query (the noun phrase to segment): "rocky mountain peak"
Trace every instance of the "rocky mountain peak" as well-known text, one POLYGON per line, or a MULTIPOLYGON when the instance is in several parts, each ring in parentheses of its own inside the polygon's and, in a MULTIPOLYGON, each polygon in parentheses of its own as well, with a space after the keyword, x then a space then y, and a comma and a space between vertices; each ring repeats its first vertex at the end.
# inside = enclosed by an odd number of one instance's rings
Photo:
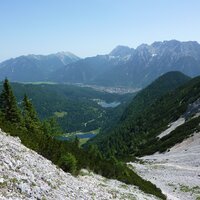
POLYGON ((109 55, 112 56, 118 56, 123 57, 129 55, 131 55, 133 53, 134 49, 130 48, 127 46, 122 46, 120 45, 118 46, 111 51, 109 55))

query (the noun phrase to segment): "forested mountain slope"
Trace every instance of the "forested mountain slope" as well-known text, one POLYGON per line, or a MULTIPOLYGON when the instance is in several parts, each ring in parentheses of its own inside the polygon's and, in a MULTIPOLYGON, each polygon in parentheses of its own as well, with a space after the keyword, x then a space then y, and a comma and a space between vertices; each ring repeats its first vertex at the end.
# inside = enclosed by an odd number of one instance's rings
POLYGON ((133 100, 124 113, 121 119, 122 120, 135 115, 136 115, 146 108, 145 107, 149 106, 150 105, 161 97, 168 92, 173 90, 176 88, 177 88, 185 83, 190 80, 190 77, 189 77, 182 73, 177 71, 171 71, 173 72, 169 72, 161 76, 148 86, 137 94, 137 95, 133 100))
MULTIPOLYGON (((124 157, 140 155, 151 154, 157 151, 165 151, 169 148, 177 143, 182 141, 196 130, 199 130, 199 122, 200 118, 196 115, 199 111, 200 85, 200 77, 197 77, 188 81, 183 85, 176 89, 170 91, 166 94, 149 102, 150 103, 137 111, 139 112, 134 112, 134 100, 127 109, 125 114, 118 126, 111 131, 104 137, 100 138, 96 143, 99 147, 102 152, 120 157, 124 157), (181 117, 183 117, 186 121, 181 125, 167 135, 161 138, 156 137, 160 134, 173 122, 174 122, 181 117), (194 119, 193 116, 197 116, 194 119)), ((142 92, 135 97, 135 100, 138 104, 137 98, 139 98, 142 92)))
POLYGON ((139 115, 154 102, 167 93, 182 85, 191 79, 187 76, 179 72, 169 72, 160 77, 151 84, 141 91, 134 97, 132 101, 127 107, 123 113, 118 123, 114 123, 118 126, 116 127, 111 127, 109 130, 108 128, 104 130, 103 131, 102 133, 98 135, 94 138, 89 141, 88 140, 88 144, 93 143, 98 144, 96 143, 100 143, 105 140, 107 140, 108 135, 110 135, 113 130, 117 130, 123 123, 129 120, 131 121, 133 117, 135 119, 139 115))

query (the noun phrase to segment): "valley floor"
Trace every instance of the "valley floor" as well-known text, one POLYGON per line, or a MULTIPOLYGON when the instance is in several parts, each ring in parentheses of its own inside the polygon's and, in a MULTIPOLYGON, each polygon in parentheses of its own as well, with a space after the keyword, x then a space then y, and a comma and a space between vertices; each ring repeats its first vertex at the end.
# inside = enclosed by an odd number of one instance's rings
POLYGON ((144 178, 148 180, 157 185, 157 187, 161 188, 162 192, 167 195, 169 200, 200 200, 200 133, 195 133, 194 135, 186 140, 170 149, 170 151, 163 154, 155 154, 150 156, 146 156, 141 158, 141 162, 135 163, 129 163, 131 168, 138 173, 144 178))
POLYGON ((124 183, 114 180, 110 180, 96 174, 90 173, 86 170, 82 170, 81 175, 74 177, 70 174, 63 171, 46 159, 35 152, 22 145, 19 139, 14 137, 8 136, 0 130, 0 200, 19 200, 24 199, 55 200, 100 200, 117 199, 121 200, 125 199, 136 200, 153 200, 158 198, 144 193, 134 186, 124 184, 124 183))

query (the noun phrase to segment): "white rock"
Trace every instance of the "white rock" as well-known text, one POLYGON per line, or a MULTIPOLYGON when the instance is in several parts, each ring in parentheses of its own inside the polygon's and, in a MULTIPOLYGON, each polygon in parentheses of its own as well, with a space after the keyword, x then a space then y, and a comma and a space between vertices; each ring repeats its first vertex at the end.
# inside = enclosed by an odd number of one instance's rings
POLYGON ((134 168, 132 169, 137 172, 144 178, 152 182, 160 188, 164 194, 166 194, 169 200, 196 200, 200 195, 200 133, 194 133, 194 135, 181 143, 176 145, 169 150, 171 151, 161 154, 156 154, 148 156, 141 158, 144 162, 144 164, 138 163, 130 163, 134 168))
POLYGON ((0 183, 3 183, 4 182, 4 178, 0 178, 0 183))
POLYGON ((144 193, 134 186, 128 185, 118 181, 106 179, 102 176, 91 173, 86 170, 82 170, 83 176, 74 177, 70 174, 65 172, 58 168, 49 161, 21 144, 19 138, 15 138, 7 135, 0 130, 0 185, 1 183, 0 192, 0 200, 19 200, 23 199, 32 200, 40 199, 57 200, 93 200, 95 199, 100 200, 117 199, 115 200, 128 199, 137 199, 141 200, 145 199, 149 200, 156 199, 158 198, 144 193))

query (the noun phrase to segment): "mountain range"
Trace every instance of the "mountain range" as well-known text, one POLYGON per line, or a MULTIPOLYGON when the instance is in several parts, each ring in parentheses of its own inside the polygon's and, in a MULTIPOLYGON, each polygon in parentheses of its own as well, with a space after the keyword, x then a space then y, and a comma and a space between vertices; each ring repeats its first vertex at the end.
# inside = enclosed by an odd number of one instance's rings
POLYGON ((59 53, 46 56, 39 55, 39 56, 34 55, 22 56, 12 59, 0 63, 0 78, 1 80, 7 77, 12 81, 27 82, 46 81, 50 81, 64 83, 78 83, 91 85, 115 87, 124 87, 143 88, 164 73, 171 71, 179 71, 189 76, 194 77, 200 74, 200 44, 194 41, 182 42, 175 40, 169 40, 171 41, 155 42, 152 45, 142 44, 135 49, 124 46, 118 46, 106 55, 99 55, 82 59, 70 53, 59 53))
POLYGON ((72 62, 74 62, 80 59, 80 58, 71 53, 67 52, 59 52, 59 53, 47 55, 33 55, 21 56, 16 58, 12 58, 1 63, 0 64, 0 78, 1 80, 7 77, 11 80, 13 81, 20 82, 31 82, 42 81, 46 81, 48 80, 50 75, 56 70, 72 62))

